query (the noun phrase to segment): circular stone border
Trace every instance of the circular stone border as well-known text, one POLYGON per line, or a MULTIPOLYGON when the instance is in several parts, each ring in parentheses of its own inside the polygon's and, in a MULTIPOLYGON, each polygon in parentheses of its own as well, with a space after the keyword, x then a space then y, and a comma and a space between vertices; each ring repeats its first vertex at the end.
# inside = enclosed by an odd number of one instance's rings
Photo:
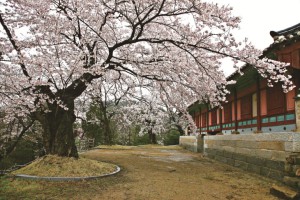
POLYGON ((116 169, 117 168, 114 172, 111 173, 98 176, 79 177, 44 177, 29 175, 21 174, 13 175, 12 177, 23 179, 39 180, 54 181, 78 181, 87 180, 91 180, 99 178, 101 178, 109 176, 114 175, 121 171, 121 169, 120 167, 116 165, 116 169))

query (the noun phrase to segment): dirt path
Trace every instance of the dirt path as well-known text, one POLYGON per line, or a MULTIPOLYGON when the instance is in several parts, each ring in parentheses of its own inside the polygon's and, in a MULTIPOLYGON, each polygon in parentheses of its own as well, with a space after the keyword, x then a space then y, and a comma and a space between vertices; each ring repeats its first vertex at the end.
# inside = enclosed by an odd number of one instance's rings
POLYGON ((71 183, 59 183, 39 182, 19 180, 0 180, 0 199, 85 199, 120 200, 184 200, 188 199, 207 200, 244 200, 242 199, 274 200, 278 199, 268 194, 273 181, 254 174, 250 174, 230 166, 224 165, 209 159, 203 158, 201 154, 189 152, 178 147, 164 147, 144 146, 138 147, 114 149, 109 148, 92 150, 83 154, 82 156, 98 160, 110 162, 117 164, 122 168, 121 172, 114 176, 108 177, 93 181, 71 183))
POLYGON ((270 195, 269 191, 272 181, 256 175, 250 174, 232 167, 218 163, 207 158, 203 158, 201 154, 188 152, 177 147, 169 148, 155 148, 139 147, 125 150, 95 150, 84 154, 88 157, 95 159, 104 160, 117 163, 124 169, 122 173, 123 179, 123 183, 112 186, 101 194, 101 199, 196 199, 201 199, 205 200, 214 199, 240 200, 245 199, 277 199, 270 195))

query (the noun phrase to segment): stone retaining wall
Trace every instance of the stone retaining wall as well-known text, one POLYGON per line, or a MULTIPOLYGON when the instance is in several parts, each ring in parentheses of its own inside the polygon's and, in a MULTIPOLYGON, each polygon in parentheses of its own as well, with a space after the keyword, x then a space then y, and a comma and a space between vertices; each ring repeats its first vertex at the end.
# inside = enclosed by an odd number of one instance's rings
POLYGON ((292 132, 290 133, 284 132, 286 133, 264 133, 258 134, 236 135, 227 135, 205 136, 204 139, 204 149, 215 149, 222 150, 230 152, 252 156, 262 157, 267 159, 284 161, 286 157, 289 153, 295 152, 300 153, 300 134, 292 132))
POLYGON ((285 170, 285 162, 283 161, 272 160, 259 157, 251 156, 243 154, 236 153, 223 150, 213 149, 206 149, 205 153, 206 153, 208 157, 232 166, 240 168, 247 171, 252 172, 271 178, 281 181, 284 177, 286 175, 285 170))
POLYGON ((179 145, 186 149, 187 149, 194 152, 203 152, 203 151, 204 143, 203 145, 204 140, 200 137, 202 136, 180 136, 179 145))
POLYGON ((289 185, 300 188, 300 181, 298 177, 300 176, 300 133, 292 132, 288 133, 266 133, 242 135, 227 135, 205 136, 204 139, 204 152, 208 157, 230 165, 274 179, 285 182, 289 182, 289 185))

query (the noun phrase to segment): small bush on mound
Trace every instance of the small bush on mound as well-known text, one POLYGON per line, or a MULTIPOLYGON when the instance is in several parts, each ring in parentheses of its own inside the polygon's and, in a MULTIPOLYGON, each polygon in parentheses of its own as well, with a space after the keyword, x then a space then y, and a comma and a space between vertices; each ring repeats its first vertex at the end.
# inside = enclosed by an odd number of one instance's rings
POLYGON ((111 164, 89 159, 83 158, 78 159, 66 157, 61 157, 53 155, 48 155, 34 161, 34 162, 16 171, 12 172, 13 175, 22 174, 37 176, 44 177, 80 177, 99 176, 111 173, 116 170, 116 165, 111 164))

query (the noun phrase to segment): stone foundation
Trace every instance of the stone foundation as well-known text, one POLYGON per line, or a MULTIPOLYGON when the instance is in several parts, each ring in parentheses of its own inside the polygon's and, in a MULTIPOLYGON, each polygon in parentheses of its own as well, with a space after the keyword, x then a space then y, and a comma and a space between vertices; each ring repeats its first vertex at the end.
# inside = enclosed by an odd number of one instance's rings
POLYGON ((203 140, 201 136, 201 135, 199 136, 180 136, 179 145, 186 149, 187 149, 194 152, 203 152, 203 140))
POLYGON ((288 133, 267 133, 243 135, 227 135, 205 136, 204 139, 204 154, 211 158, 229 165, 240 168, 244 170, 262 175, 285 183, 290 186, 300 189, 300 133, 292 132, 288 133))
POLYGON ((232 166, 240 168, 246 171, 253 172, 267 177, 281 181, 284 177, 286 175, 285 172, 285 162, 283 161, 272 160, 264 158, 237 153, 225 151, 214 149, 208 149, 207 148, 206 153, 208 157, 232 166))

